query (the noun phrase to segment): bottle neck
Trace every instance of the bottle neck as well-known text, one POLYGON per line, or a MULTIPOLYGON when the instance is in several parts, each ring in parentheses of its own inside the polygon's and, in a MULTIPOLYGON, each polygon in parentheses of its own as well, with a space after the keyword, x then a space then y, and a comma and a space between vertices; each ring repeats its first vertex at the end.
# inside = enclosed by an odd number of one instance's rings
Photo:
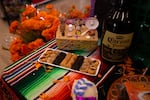
POLYGON ((119 10, 123 10, 124 11, 129 10, 130 6, 129 0, 118 0, 116 4, 116 7, 115 8, 119 10))

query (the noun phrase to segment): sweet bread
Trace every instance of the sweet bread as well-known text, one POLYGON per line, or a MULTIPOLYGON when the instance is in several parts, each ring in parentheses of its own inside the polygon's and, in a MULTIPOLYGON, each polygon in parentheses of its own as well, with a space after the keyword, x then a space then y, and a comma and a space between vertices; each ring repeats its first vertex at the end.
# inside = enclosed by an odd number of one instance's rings
POLYGON ((47 50, 47 52, 43 54, 43 55, 40 59, 41 61, 49 63, 52 63, 56 57, 59 53, 58 51, 53 52, 52 50, 47 50))
POLYGON ((60 64, 62 66, 67 67, 67 63, 68 63, 72 56, 72 54, 70 53, 68 53, 60 64))
POLYGON ((83 63, 79 70, 83 72, 87 72, 89 68, 91 63, 89 62, 91 62, 90 59, 86 58, 85 58, 83 63))
POLYGON ((96 69, 94 68, 89 68, 88 71, 89 74, 95 74, 96 73, 96 69))
POLYGON ((65 57, 66 55, 66 53, 60 52, 60 53, 55 59, 53 62, 53 64, 58 65, 60 64, 65 57))
POLYGON ((94 62, 93 60, 88 70, 88 73, 93 74, 95 74, 97 69, 98 63, 99 65, 98 61, 94 60, 94 62))
POLYGON ((75 62, 72 66, 71 68, 76 70, 80 70, 79 69, 81 66, 83 62, 84 58, 83 56, 78 56, 75 62))
POLYGON ((75 62, 77 58, 77 55, 76 54, 72 54, 72 55, 69 61, 66 65, 68 68, 71 68, 72 66, 75 62))

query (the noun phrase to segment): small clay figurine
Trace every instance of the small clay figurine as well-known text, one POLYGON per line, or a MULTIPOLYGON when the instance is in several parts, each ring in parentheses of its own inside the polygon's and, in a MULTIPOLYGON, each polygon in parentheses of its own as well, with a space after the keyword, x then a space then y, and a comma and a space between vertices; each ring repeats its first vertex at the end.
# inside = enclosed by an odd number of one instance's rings
POLYGON ((62 34, 63 37, 65 34, 65 30, 66 22, 65 24, 66 18, 62 16, 58 19, 60 19, 60 31, 62 34))
POLYGON ((77 19, 75 24, 76 30, 76 35, 80 35, 81 33, 82 24, 82 20, 81 19, 77 19))

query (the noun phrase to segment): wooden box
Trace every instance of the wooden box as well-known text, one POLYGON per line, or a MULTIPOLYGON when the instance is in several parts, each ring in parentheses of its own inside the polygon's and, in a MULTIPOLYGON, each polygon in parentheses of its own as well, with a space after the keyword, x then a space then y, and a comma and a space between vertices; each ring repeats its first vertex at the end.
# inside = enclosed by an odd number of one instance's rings
POLYGON ((88 31, 87 27, 83 25, 82 24, 80 32, 82 33, 78 33, 74 25, 72 27, 72 31, 69 31, 69 25, 66 25, 65 30, 63 35, 62 32, 60 30, 60 25, 58 28, 56 35, 56 43, 59 49, 66 50, 80 50, 89 51, 95 49, 98 45, 98 34, 97 30, 92 30, 93 33, 94 31, 94 34, 90 35, 88 33, 92 31, 89 31, 88 31))

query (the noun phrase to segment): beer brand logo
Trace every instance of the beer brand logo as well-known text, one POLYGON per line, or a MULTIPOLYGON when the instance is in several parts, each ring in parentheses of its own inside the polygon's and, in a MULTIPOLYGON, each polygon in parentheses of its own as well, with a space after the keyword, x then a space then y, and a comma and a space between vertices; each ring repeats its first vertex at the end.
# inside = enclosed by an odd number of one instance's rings
POLYGON ((114 38, 112 37, 108 37, 108 42, 111 44, 117 44, 115 45, 119 44, 117 45, 121 44, 124 44, 129 43, 130 39, 125 40, 124 37, 120 37, 122 36, 114 38))

